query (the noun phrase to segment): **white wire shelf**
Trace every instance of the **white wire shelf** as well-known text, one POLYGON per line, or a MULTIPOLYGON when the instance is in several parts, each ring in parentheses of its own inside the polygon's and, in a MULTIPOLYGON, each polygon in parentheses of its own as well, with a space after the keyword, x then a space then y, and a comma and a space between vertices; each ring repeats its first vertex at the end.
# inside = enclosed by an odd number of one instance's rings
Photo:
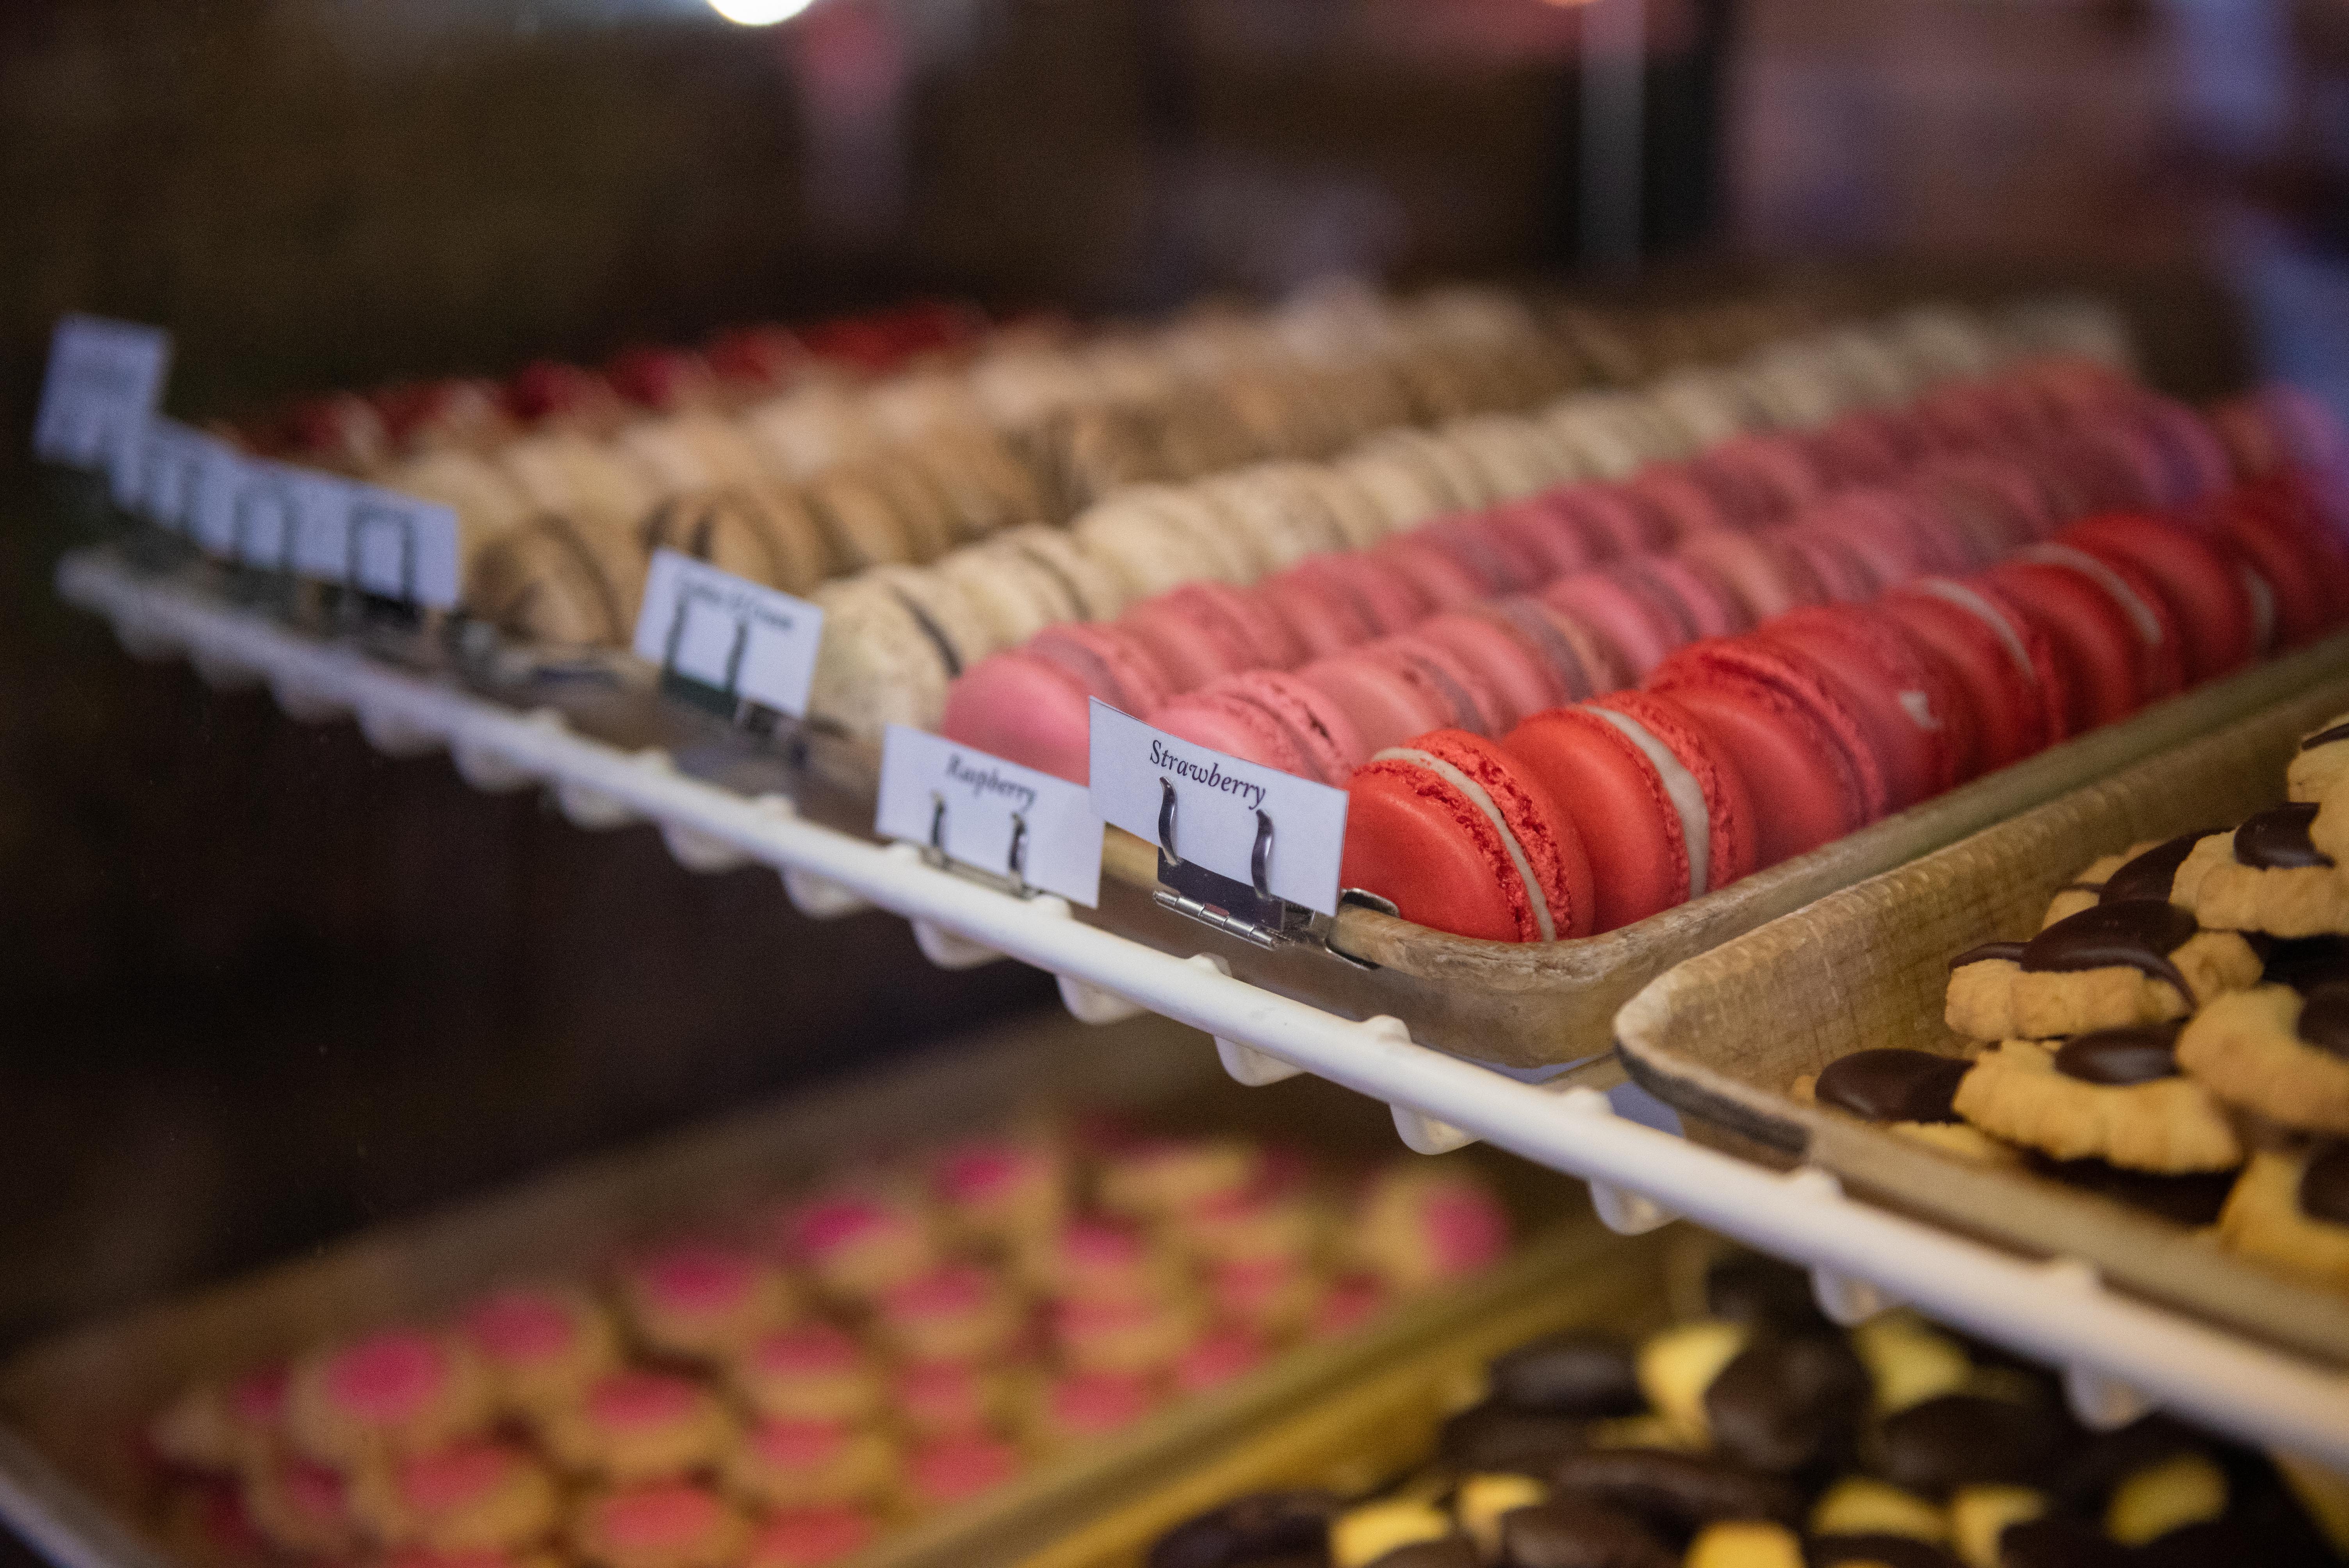
POLYGON ((627 751, 575 731, 554 710, 519 711, 301 633, 98 551, 66 557, 56 580, 64 599, 109 618, 125 646, 141 658, 186 658, 216 685, 265 684, 290 715, 309 721, 350 717, 378 748, 408 757, 444 748, 466 780, 483 789, 546 789, 581 826, 653 822, 681 865, 705 872, 761 864, 779 872, 796 907, 817 919, 877 907, 911 920, 923 953, 954 968, 1009 957, 1055 974, 1071 1012, 1098 1024, 1151 1010, 1210 1034, 1226 1068, 1243 1084, 1265 1084, 1306 1071, 1388 1103, 1405 1144, 1433 1153, 1480 1140, 1589 1182, 1598 1213, 1614 1229, 1636 1233, 1682 1216, 1811 1269, 1822 1307, 1847 1323, 1906 1302, 1947 1323, 2064 1368, 2075 1411, 2095 1426, 2116 1426, 2158 1405, 2233 1434, 2349 1470, 2349 1375, 2108 1289, 2077 1260, 2024 1258, 1854 1200, 1824 1171, 1774 1171, 1627 1119, 1595 1088, 1530 1083, 1413 1042, 1399 1019, 1347 1020, 1231 977, 1212 955, 1177 956, 1081 922, 1056 897, 1019 898, 926 863, 910 846, 881 844, 806 820, 781 795, 748 796, 682 773, 663 751, 627 751))

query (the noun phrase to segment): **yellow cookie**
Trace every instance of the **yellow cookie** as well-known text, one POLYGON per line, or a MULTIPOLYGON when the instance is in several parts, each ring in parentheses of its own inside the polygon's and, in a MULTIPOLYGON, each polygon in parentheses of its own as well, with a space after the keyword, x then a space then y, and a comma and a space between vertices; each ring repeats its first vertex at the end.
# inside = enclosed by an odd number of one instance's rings
POLYGON ((2104 1030, 2080 1036, 2055 1050, 2029 1040, 2013 1039, 1979 1059, 1957 1090, 1956 1109, 1970 1122, 1996 1137, 2066 1160, 2094 1157, 2126 1169, 2169 1174, 2233 1169, 2244 1160, 2242 1147, 2230 1121, 2206 1089, 2176 1073, 2173 1028, 2155 1027, 2104 1030))

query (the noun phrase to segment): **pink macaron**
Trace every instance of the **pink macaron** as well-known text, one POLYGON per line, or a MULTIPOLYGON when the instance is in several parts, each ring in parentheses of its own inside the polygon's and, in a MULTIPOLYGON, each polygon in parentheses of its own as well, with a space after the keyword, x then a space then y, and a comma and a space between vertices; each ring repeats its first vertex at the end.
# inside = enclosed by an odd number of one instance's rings
POLYGON ((1435 542, 1423 537, 1423 530, 1392 537, 1376 545, 1371 553, 1387 564, 1404 572, 1415 582, 1433 609, 1458 608, 1489 596, 1499 589, 1435 542))
POLYGON ((1371 754, 1345 706, 1299 676, 1282 671, 1251 671, 1221 678, 1198 691, 1175 697, 1149 717, 1152 724, 1165 732, 1220 752, 1314 780, 1340 787, 1371 754))
POLYGON ((990 754, 1083 784, 1089 778, 1090 700, 1095 696, 1123 712, 1139 717, 1155 711, 1181 689, 1163 670, 1147 645, 1120 626, 1073 623, 1049 628, 1018 649, 988 656, 962 674, 949 688, 941 724, 944 736, 990 754))
POLYGON ((1335 552, 1310 556, 1281 574, 1285 579, 1311 581, 1348 598, 1374 635, 1387 635, 1408 629, 1434 610, 1434 600, 1404 566, 1376 551, 1335 552))
POLYGON ((1260 602, 1288 628, 1308 661, 1371 641, 1380 631, 1368 621, 1357 598, 1322 576, 1285 572, 1263 580, 1254 590, 1260 602))
POLYGON ((1414 637, 1396 637, 1305 667, 1297 676, 1340 705, 1349 716, 1364 745, 1373 752, 1432 728, 1454 727, 1488 732, 1501 700, 1482 676, 1443 645, 1414 637))
POLYGON ((1494 507, 1484 515, 1484 527, 1495 544, 1531 566, 1534 583, 1542 583, 1596 563, 1602 556, 1614 552, 1610 539, 1597 537, 1556 499, 1559 492, 1553 490, 1494 507))

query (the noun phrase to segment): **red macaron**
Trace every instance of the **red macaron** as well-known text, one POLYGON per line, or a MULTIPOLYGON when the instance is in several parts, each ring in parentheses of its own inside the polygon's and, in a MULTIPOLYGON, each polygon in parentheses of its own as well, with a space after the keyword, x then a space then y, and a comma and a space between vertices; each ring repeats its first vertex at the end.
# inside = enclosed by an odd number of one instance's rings
POLYGON ((2128 716, 2141 705, 2146 684, 2143 670, 2143 639, 2122 608, 2092 577, 2063 565, 2014 559, 1967 582, 1986 583, 2026 614, 2051 643, 2062 679, 2064 732, 2076 735, 2128 716))
POLYGON ((1868 726, 1877 755, 1884 761, 1889 810, 1899 810, 1948 789, 1963 779, 1976 751, 1974 712, 1961 685, 1935 652, 1910 636, 1899 622, 1871 606, 1838 605, 1801 609, 1778 618, 1754 634, 1763 643, 1793 648, 1808 655, 1833 683, 1848 707, 1868 726))
POLYGON ((2189 685, 2215 677, 2246 665, 2260 650, 2253 601, 2235 553, 2183 528, 2144 515, 2108 513, 2074 522, 2055 535, 2054 542, 2075 548, 2107 562, 2133 566, 2152 583, 2169 605, 2181 649, 2184 678, 2189 685))
POLYGON ((2103 544, 2093 546, 2051 541, 2024 548, 2012 558, 2020 562, 2054 565, 2086 575, 2120 610, 2138 639, 2139 702, 2157 701, 2177 693, 2186 686, 2188 664, 2185 641, 2176 611, 2159 582, 2129 557, 2103 544))
POLYGON ((2033 754, 2064 737, 2064 686, 2050 641, 2035 621, 1988 583, 1936 577, 1920 579, 1883 597, 1875 607, 1897 621, 1920 643, 1931 647, 1967 692, 1975 721, 1973 756, 1961 766, 1961 777, 1979 776, 2033 754))
POLYGON ((1549 941, 1588 934, 1593 913, 1592 875, 1581 838, 1574 823, 1527 770, 1494 742, 1456 730, 1436 730, 1382 751, 1351 778, 1341 878, 1344 883, 1392 900, 1403 919, 1459 935, 1504 942, 1549 941))
POLYGON ((1725 758, 1703 727, 1669 696, 1630 690, 1535 716, 1506 737, 1505 748, 1525 764, 1581 829, 1596 893, 1593 931, 1613 930, 1726 884, 1754 869, 1754 814, 1743 775, 1725 758))

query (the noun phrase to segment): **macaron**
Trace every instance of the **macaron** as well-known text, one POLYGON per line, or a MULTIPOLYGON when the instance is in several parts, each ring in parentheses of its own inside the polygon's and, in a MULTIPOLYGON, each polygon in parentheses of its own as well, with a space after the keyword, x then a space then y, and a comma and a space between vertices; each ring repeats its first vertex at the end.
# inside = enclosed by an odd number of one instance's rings
POLYGON ((1081 784, 1089 780, 1090 700, 1095 696, 1124 713, 1142 717, 1154 711, 1177 693, 1146 644, 1121 626, 1079 624, 1051 627, 1020 647, 984 658, 953 683, 945 698, 939 731, 950 739, 1081 784))
POLYGON ((2034 620, 1987 582, 1927 576, 1882 597, 1874 606, 1900 624, 1916 642, 1932 649, 1966 692, 1975 719, 1972 754, 1958 763, 1961 777, 1979 776, 2033 754, 2064 737, 2064 686, 2049 638, 2034 620))
POLYGON ((1332 655, 1371 640, 1380 633, 1366 620, 1358 599, 1324 576, 1282 572, 1262 581, 1254 591, 1260 603, 1288 628, 1307 660, 1332 655))
POLYGON ((1558 580, 1542 592, 1543 601, 1596 628, 1623 653, 1635 676, 1655 668, 1671 650, 1704 636, 1727 635, 1749 624, 1743 603, 1685 562, 1668 556, 1629 557, 1558 580))
POLYGON ((2127 716, 2141 705, 2145 683, 2141 668, 2143 640, 2125 611, 2094 577, 2060 563, 2012 560, 1971 581, 1986 583, 2028 615, 2049 639, 2063 679, 2064 734, 2075 735, 2127 716))
POLYGON ((1402 562, 1378 551, 1362 550, 1311 556, 1280 575, 1283 581, 1310 581, 1347 598, 1375 636, 1405 631, 1433 610, 1434 601, 1402 562))
POLYGON ((1652 502, 1622 484, 1577 484, 1550 493, 1549 505, 1580 530, 1601 560, 1667 548, 1677 535, 1671 518, 1652 502))
POLYGON ((1503 597, 1463 612, 1504 623, 1529 646, 1557 681, 1557 701, 1576 701, 1625 688, 1634 680, 1621 652, 1586 624, 1531 594, 1503 597))
POLYGON ((1468 668, 1446 648, 1405 638, 1392 638, 1301 668, 1296 675, 1339 705, 1347 712, 1364 745, 1373 752, 1433 728, 1455 727, 1482 731, 1497 699, 1484 687, 1482 676, 1468 668))
POLYGON ((1392 901, 1403 919, 1463 936, 1506 942, 1549 941, 1584 935, 1590 930, 1594 899, 1591 872, 1579 831, 1530 773, 1494 742, 1458 730, 1437 730, 1377 754, 1351 780, 1341 881, 1392 901))
POLYGON ((1710 639, 1682 649, 1650 676, 1646 688, 1674 698, 1742 773, 1755 814, 1757 870, 1837 840, 1883 815, 1889 797, 1884 770, 1867 724, 1844 701, 1833 678, 1805 653, 1751 638, 1710 639))
POLYGON ((1376 548, 1374 554, 1383 562, 1410 575, 1434 609, 1454 609, 1472 604, 1501 590, 1494 582, 1463 563, 1457 553, 1419 531, 1392 537, 1376 548))
POLYGON ((1603 551, 1611 552, 1612 542, 1599 541, 1555 500, 1559 491, 1544 491, 1496 506, 1483 514, 1483 527, 1498 547, 1528 565, 1536 586, 1596 563, 1603 551))
POLYGON ((1630 690, 1536 715, 1509 734, 1504 743, 1580 827, 1594 886, 1593 933, 1617 929, 1727 883, 1753 870, 1755 852, 1754 810, 1744 779, 1698 723, 1669 696, 1630 690))
POLYGON ((1344 706, 1310 683, 1283 671, 1252 671, 1223 677, 1196 691, 1174 697, 1149 716, 1149 722, 1161 730, 1209 748, 1320 782, 1340 786, 1370 754, 1344 706))
POLYGON ((2294 646, 2312 640, 2338 624, 2349 608, 2349 574, 2343 571, 2340 549, 2299 491, 2302 485, 2295 475, 2281 474, 2236 489, 2179 518, 2181 522, 2221 536, 2239 549, 2272 603, 2278 646, 2294 646))
POLYGON ((1723 584, 1743 605, 1749 624, 1756 624, 1801 605, 1826 603, 1829 595, 1806 555, 1789 544, 1779 530, 1748 531, 1713 531, 1684 540, 1673 552, 1684 564, 1723 584))
POLYGON ((2142 515, 2107 514, 2071 523, 2055 535, 2055 543, 2071 546, 2108 563, 2133 567, 2152 582, 2169 606, 2181 653, 2184 680, 2190 685, 2228 673, 2248 663, 2259 650, 2252 597, 2233 554, 2184 529, 2142 515))
POLYGON ((1799 521, 1772 531, 1773 538, 1800 563, 1806 575, 1820 587, 1826 602, 1854 603, 1870 600, 1894 584, 1880 579, 1876 569, 1862 553, 1832 528, 1819 528, 1799 521))
POLYGON ((2158 700, 2180 691, 2186 682, 2186 651, 2178 615, 2158 581, 2128 558, 2108 548, 2089 549, 2073 543, 2052 541, 2027 547, 2012 558, 2017 563, 2050 565, 2086 576, 2122 611, 2126 622, 2137 639, 2139 703, 2158 700))
POLYGON ((1876 752, 1885 764, 1888 810, 1899 810, 1945 790, 1967 776, 1961 770, 1975 753, 1975 716, 1961 685, 1932 650, 1911 638, 1900 624, 1868 606, 1837 605, 1800 609, 1776 619, 1755 634, 1760 641, 1805 652, 1835 682, 1847 706, 1868 727, 1876 752))
POLYGON ((1448 612, 1430 618, 1415 630, 1415 638, 1442 645, 1483 676, 1497 701, 1482 733, 1498 737, 1526 717, 1568 699, 1568 690, 1540 642, 1521 631, 1509 617, 1485 614, 1479 610, 1448 612))
POLYGON ((1417 534, 1447 549, 1495 593, 1521 592, 1539 585, 1551 577, 1541 552, 1527 550, 1513 533, 1492 528, 1489 511, 1459 514, 1430 524, 1417 534))
POLYGON ((1677 540, 1710 531, 1749 526, 1754 519, 1733 514, 1713 493, 1682 463, 1651 467, 1620 487, 1624 494, 1641 502, 1666 520, 1667 540, 1677 540))

